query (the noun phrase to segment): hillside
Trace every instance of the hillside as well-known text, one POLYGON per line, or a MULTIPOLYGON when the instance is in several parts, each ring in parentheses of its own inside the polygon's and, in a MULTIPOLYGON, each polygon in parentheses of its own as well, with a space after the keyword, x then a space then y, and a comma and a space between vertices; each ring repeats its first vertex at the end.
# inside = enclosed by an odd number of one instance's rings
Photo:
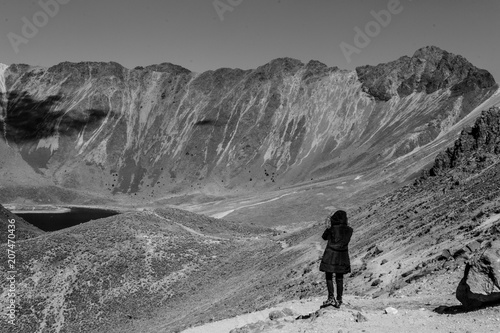
POLYGON ((9 233, 14 233, 15 238, 10 238, 15 241, 27 239, 35 237, 44 234, 44 232, 27 222, 25 220, 6 209, 0 204, 0 243, 7 243, 9 233), (9 228, 8 225, 14 225, 14 228, 9 228), (16 231, 11 232, 7 231, 11 229, 16 231))
MULTIPOLYGON (((162 325, 170 325, 174 328, 190 320, 186 316, 207 320, 204 307, 225 308, 224 304, 232 295, 226 284, 227 280, 255 267, 260 253, 275 253, 280 246, 276 243, 258 236, 269 234, 269 230, 241 225, 205 217, 173 209, 137 213, 128 213, 94 221, 18 242, 16 247, 17 289, 20 300, 16 328, 2 322, 5 332, 64 331, 77 332, 128 331, 139 321, 162 318, 162 325), (193 308, 195 298, 203 300, 193 308), (234 266, 242 258, 246 261, 234 266)), ((5 290, 1 295, 2 304, 7 301, 5 290)), ((6 271, 3 267, 0 274, 4 279, 6 271)), ((255 271, 256 277, 262 274, 255 271)), ((2 251, 6 253, 5 243, 2 251)))
POLYGON ((271 309, 200 327, 185 332, 228 332, 231 328, 243 327, 233 333, 268 332, 300 332, 309 331, 328 332, 333 328, 355 332, 371 331, 376 332, 398 331, 417 332, 428 330, 439 332, 462 329, 494 331, 498 325, 498 307, 469 313, 462 309, 454 293, 463 274, 464 264, 475 247, 500 237, 500 108, 492 108, 483 112, 472 127, 464 129, 454 145, 437 156, 433 165, 411 184, 375 199, 351 212, 350 223, 355 231, 350 253, 354 271, 346 278, 347 305, 341 310, 323 310, 315 314, 326 294, 323 274, 318 271, 320 255, 324 245, 319 236, 324 228, 322 222, 283 238, 289 246, 285 251, 303 251, 304 262, 286 275, 286 284, 280 288, 277 299, 296 300, 280 304, 271 309), (269 320, 268 313, 289 307, 295 314, 279 320, 269 320), (398 315, 384 314, 384 309, 390 306, 398 308, 398 315), (307 320, 296 320, 296 316, 312 314, 307 320), (357 322, 359 318, 358 312, 362 314, 361 322, 357 322))
MULTIPOLYGON (((499 237, 500 227, 500 146, 500 108, 492 108, 483 112, 472 127, 465 129, 452 147, 437 156, 434 165, 412 184, 373 200, 369 203, 351 211, 350 223, 355 230, 351 253, 356 267, 349 282, 351 292, 360 295, 398 295, 399 291, 412 283, 423 279, 427 281, 438 280, 440 275, 463 264, 467 256, 466 246, 475 241, 480 243, 499 237), (456 260, 449 261, 444 252, 452 255, 456 260)), ((317 225, 299 233, 311 242, 318 238, 323 226, 317 225)), ((319 273, 312 272, 309 282, 316 281, 319 273)))
MULTIPOLYGON (((34 203, 81 203, 103 200, 126 204, 150 202, 165 203, 210 201, 273 190, 305 182, 335 179, 349 174, 383 170, 387 165, 444 137, 452 128, 497 91, 498 86, 489 72, 477 68, 462 57, 434 47, 426 47, 387 64, 360 67, 353 71, 344 71, 313 60, 305 64, 295 59, 279 58, 252 70, 227 69, 196 73, 169 63, 128 69, 116 63, 63 63, 47 68, 18 64, 3 69, 0 78, 3 124, 0 145, 0 184, 5 190, 0 193, 0 202, 24 201, 34 203)), ((435 154, 437 149, 429 149, 428 154, 435 154)))
MULTIPOLYGON (((17 256, 19 261, 17 281, 21 297, 18 325, 12 332, 40 331, 131 332, 173 332, 187 327, 267 308, 284 301, 304 299, 324 295, 323 275, 318 271, 319 257, 325 244, 319 239, 325 225, 312 221, 298 227, 283 225, 280 231, 212 218, 174 209, 159 209, 124 214, 79 225, 19 242, 17 256)), ((346 279, 347 309, 356 304, 379 309, 371 303, 362 302, 363 297, 379 298, 382 305, 399 304, 403 307, 453 305, 453 294, 468 253, 467 245, 475 241, 480 243, 498 237, 500 227, 499 156, 499 108, 493 108, 484 112, 471 129, 465 129, 452 149, 438 156, 432 169, 440 168, 440 172, 426 173, 414 183, 349 212, 350 222, 355 231, 351 251, 353 271, 346 279), (443 162, 445 156, 457 156, 445 168, 443 162), (415 303, 404 303, 404 297, 416 297, 415 303)), ((2 305, 7 301, 5 292, 0 295, 2 305)))

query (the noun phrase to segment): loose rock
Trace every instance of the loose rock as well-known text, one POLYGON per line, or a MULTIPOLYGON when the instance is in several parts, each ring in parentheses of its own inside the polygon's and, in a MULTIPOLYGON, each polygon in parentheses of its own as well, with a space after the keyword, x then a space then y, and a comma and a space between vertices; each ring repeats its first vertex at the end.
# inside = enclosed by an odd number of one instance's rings
POLYGON ((269 313, 269 318, 270 320, 274 320, 285 317, 286 316, 282 311, 276 310, 269 313))
POLYGON ((392 307, 389 307, 384 310, 385 314, 397 314, 398 312, 398 310, 392 307))
POLYGON ((360 312, 358 312, 353 316, 355 317, 355 321, 358 322, 365 322, 369 320, 360 312))

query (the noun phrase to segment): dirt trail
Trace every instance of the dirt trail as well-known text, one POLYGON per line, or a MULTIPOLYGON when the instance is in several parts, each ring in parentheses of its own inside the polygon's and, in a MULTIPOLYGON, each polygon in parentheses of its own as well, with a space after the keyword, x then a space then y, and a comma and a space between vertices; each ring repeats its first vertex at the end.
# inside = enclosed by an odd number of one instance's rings
POLYGON ((166 220, 177 225, 187 231, 198 236, 212 239, 221 240, 227 240, 227 238, 226 238, 215 236, 204 234, 186 226, 182 224, 171 220, 160 215, 155 212, 152 212, 152 214, 161 219, 166 220))
POLYGON ((286 196, 291 195, 297 193, 296 191, 293 192, 284 194, 278 197, 277 197, 260 202, 255 203, 247 205, 243 205, 230 210, 229 210, 211 215, 211 217, 216 218, 223 218, 237 210, 244 208, 252 207, 260 205, 278 200, 286 196))

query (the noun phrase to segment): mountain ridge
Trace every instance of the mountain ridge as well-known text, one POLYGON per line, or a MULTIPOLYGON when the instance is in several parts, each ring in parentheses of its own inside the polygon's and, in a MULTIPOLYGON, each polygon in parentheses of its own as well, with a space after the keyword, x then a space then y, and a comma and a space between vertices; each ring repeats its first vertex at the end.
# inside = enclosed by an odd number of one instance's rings
MULTIPOLYGON (((273 190, 289 184, 332 178, 343 173, 382 167, 391 161, 433 141, 495 92, 497 87, 494 80, 457 56, 446 53, 448 58, 467 67, 467 74, 457 66, 449 68, 453 79, 446 83, 445 70, 427 64, 408 69, 399 63, 365 67, 357 71, 346 71, 314 61, 306 63, 290 58, 278 58, 253 70, 225 69, 194 73, 182 67, 167 63, 130 70, 116 63, 90 62, 73 63, 65 62, 45 69, 26 65, 12 65, 7 68, 5 80, 7 89, 3 137, 8 140, 0 143, 0 150, 7 150, 18 157, 17 170, 2 181, 11 188, 26 179, 27 173, 40 176, 33 186, 53 185, 103 196, 108 195, 119 201, 152 201, 169 194, 231 195, 259 190, 273 190), (376 95, 398 90, 375 78, 378 72, 402 75, 398 82, 409 87, 403 94, 380 99, 376 95), (433 86, 428 92, 413 74, 417 68, 432 74, 425 80, 433 86), (452 89, 462 82, 465 89, 452 89)), ((429 53, 432 59, 446 52, 435 48, 423 48, 415 54, 429 53)), ((16 198, 4 196, 1 201, 11 201, 16 198)), ((443 68, 451 61, 439 60, 443 68)), ((0 166, 0 175, 8 171, 0 166)))

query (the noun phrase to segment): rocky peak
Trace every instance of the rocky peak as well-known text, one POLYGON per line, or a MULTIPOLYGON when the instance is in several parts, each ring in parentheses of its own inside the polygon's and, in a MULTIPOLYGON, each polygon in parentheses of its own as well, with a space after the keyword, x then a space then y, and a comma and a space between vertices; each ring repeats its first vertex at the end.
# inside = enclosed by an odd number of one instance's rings
POLYGON ((14 73, 19 73, 28 71, 30 68, 30 66, 29 65, 20 63, 21 64, 13 64, 8 67, 9 71, 10 71, 14 73))
MULTIPOLYGON (((187 74, 191 73, 191 71, 181 66, 166 62, 159 64, 150 65, 144 68, 144 69, 153 71, 160 72, 170 73, 175 75, 180 74, 187 74)), ((142 67, 136 67, 136 69, 142 69, 142 67)))
POLYGON ((438 47, 434 46, 425 46, 415 51, 412 57, 413 58, 419 58, 428 60, 437 59, 441 59, 446 54, 450 54, 446 51, 445 51, 438 47))
POLYGON ((434 165, 429 171, 430 176, 440 175, 451 169, 458 171, 469 172, 482 169, 487 166, 499 161, 500 157, 500 108, 495 107, 483 112, 472 127, 467 128, 462 131, 459 137, 455 142, 454 146, 441 153, 436 157, 434 165))
POLYGON ((304 80, 310 79, 308 78, 312 77, 316 77, 338 70, 338 67, 330 67, 330 68, 325 64, 316 60, 311 60, 306 64, 305 69, 305 71, 302 78, 304 80))
POLYGON ((258 67, 255 71, 256 74, 262 73, 267 77, 271 77, 277 74, 293 74, 305 65, 299 60, 291 58, 286 57, 284 58, 277 58, 262 66, 258 67))
POLYGON ((81 62, 77 63, 69 62, 63 62, 51 67, 47 69, 49 73, 54 73, 61 74, 70 73, 74 75, 80 76, 85 73, 89 73, 93 76, 99 75, 100 76, 112 75, 119 76, 126 69, 121 64, 114 62, 81 62))
POLYGON ((395 96, 404 97, 416 92, 424 92, 429 94, 442 89, 450 89, 454 93, 466 93, 478 89, 485 89, 496 87, 496 83, 492 75, 486 71, 475 67, 463 57, 448 52, 434 46, 427 46, 416 51, 412 57, 405 56, 391 62, 374 66, 364 66, 356 68, 357 75, 363 84, 363 90, 378 100, 387 101, 395 96))

